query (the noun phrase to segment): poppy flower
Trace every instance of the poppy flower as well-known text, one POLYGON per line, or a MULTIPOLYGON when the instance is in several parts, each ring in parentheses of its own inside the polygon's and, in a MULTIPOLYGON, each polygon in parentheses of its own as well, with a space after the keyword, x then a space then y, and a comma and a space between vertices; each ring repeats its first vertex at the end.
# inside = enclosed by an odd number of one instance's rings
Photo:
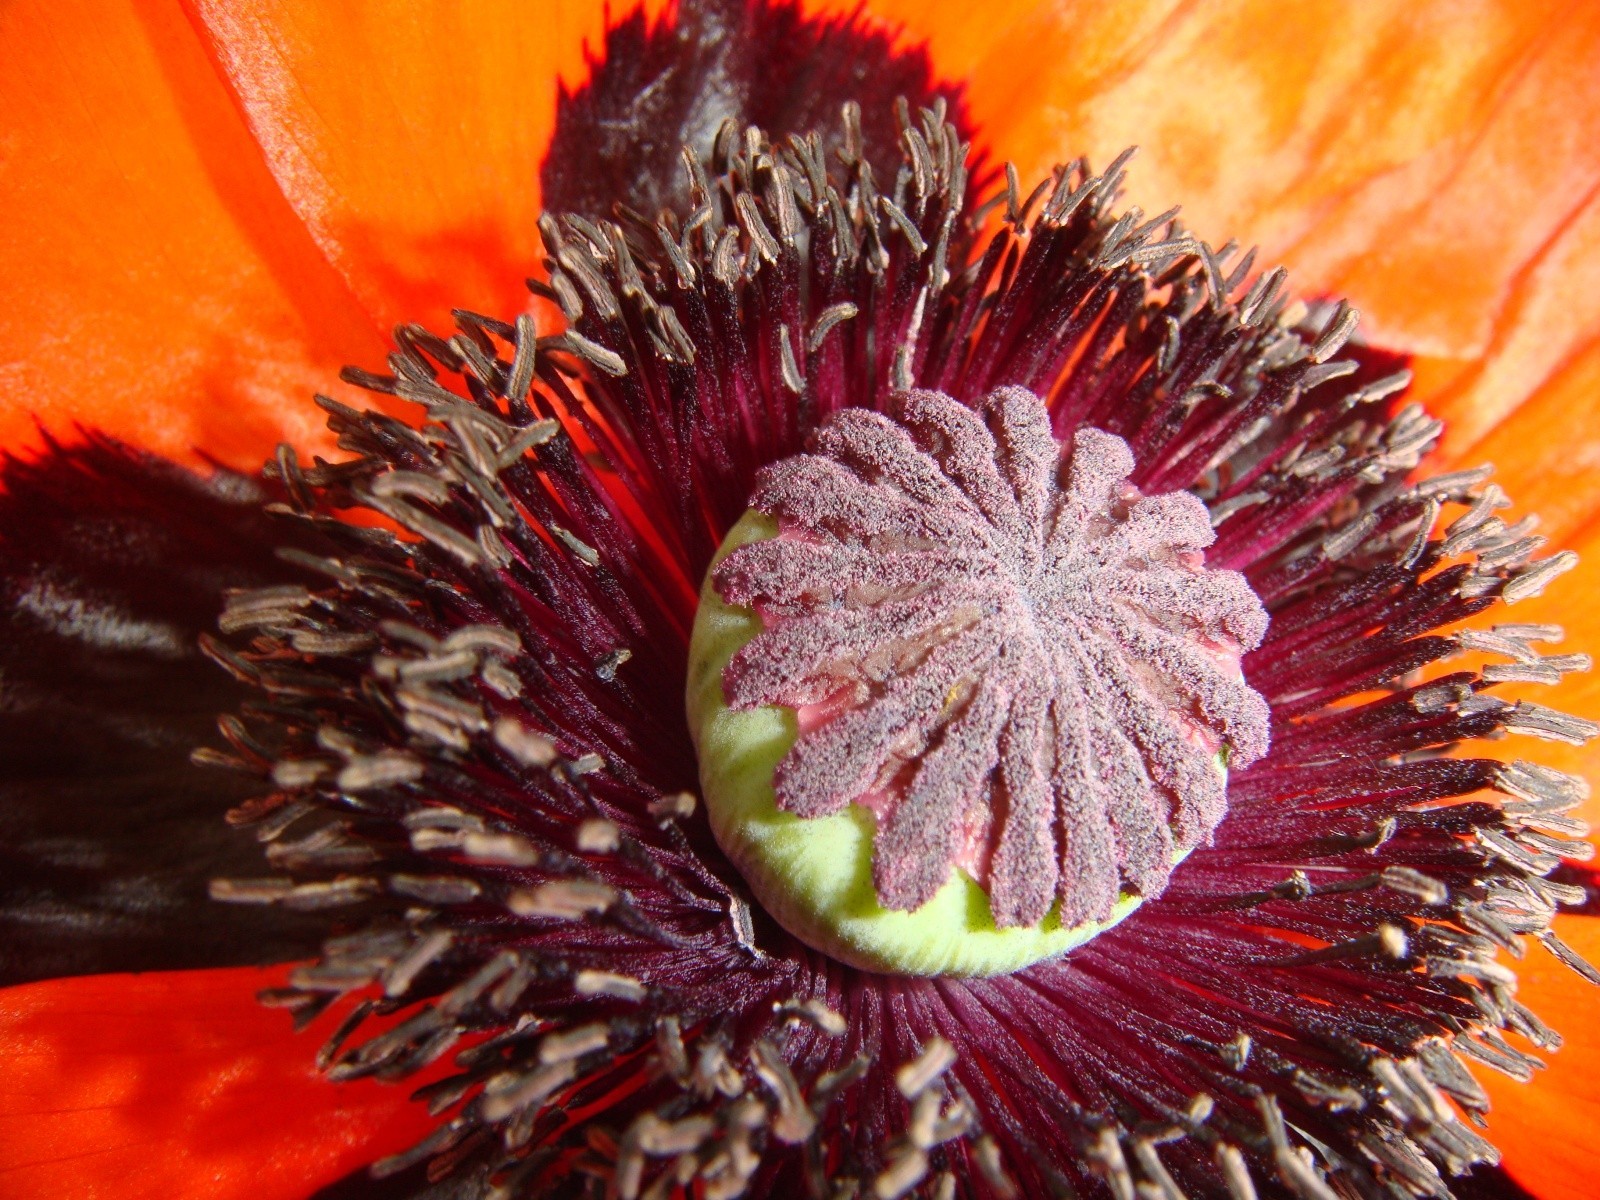
POLYGON ((0 559, 6 594, 3 1020, 8 1057, 0 1178, 17 1196, 933 1195, 1584 1196, 1592 929, 1581 817, 1595 704, 1584 688, 1579 594, 1596 488, 1585 438, 1595 364, 1594 15, 1539 10, 1322 12, 1258 5, 1072 7, 698 0, 609 20, 599 6, 421 15, 196 3, 11 8, 0 17, 20 55, 6 78, 6 433, 0 559))

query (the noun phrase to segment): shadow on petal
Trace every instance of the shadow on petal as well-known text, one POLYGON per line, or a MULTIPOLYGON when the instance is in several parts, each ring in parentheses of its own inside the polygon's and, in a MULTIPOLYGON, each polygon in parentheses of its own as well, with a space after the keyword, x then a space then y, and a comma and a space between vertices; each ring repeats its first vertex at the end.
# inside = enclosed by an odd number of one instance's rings
POLYGON ((7 766, 0 787, 0 983, 105 971, 255 964, 308 956, 319 943, 324 924, 303 915, 220 905, 207 899, 207 880, 222 873, 261 874, 260 848, 223 821, 226 810, 250 793, 253 781, 190 764, 191 750, 216 738, 216 714, 238 706, 243 690, 198 652, 197 636, 214 626, 224 589, 285 581, 294 577, 272 554, 290 536, 261 511, 264 489, 244 476, 218 470, 209 479, 93 434, 71 449, 55 443, 36 461, 7 460, 0 467, 0 759, 7 766))

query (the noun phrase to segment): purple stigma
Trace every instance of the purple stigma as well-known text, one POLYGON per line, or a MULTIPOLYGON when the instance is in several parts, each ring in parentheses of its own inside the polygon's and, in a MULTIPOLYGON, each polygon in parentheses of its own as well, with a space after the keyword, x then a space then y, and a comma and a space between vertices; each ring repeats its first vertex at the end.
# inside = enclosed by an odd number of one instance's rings
POLYGON ((765 628, 732 659, 723 678, 728 703, 736 708, 778 705, 797 710, 799 734, 773 777, 778 806, 802 817, 826 816, 856 802, 875 812, 874 879, 880 901, 889 909, 917 909, 960 867, 987 888, 995 922, 1002 927, 1035 924, 1060 900, 1063 926, 1106 919, 1123 891, 1149 898, 1162 892, 1176 862, 1211 834, 1226 810, 1226 780, 1218 759, 1244 765, 1267 752, 1269 706, 1240 676, 1239 656, 1261 644, 1268 616, 1242 574, 1203 565, 1214 536, 1205 504, 1185 491, 1145 497, 1128 480, 1134 460, 1122 439, 1094 428, 1078 428, 1069 446, 1055 440, 1044 401, 1028 390, 1007 386, 973 409, 939 392, 913 391, 898 398, 893 417, 861 408, 840 411, 816 433, 812 450, 768 466, 759 475, 750 507, 778 520, 778 537, 736 548, 716 570, 713 583, 727 602, 757 610, 765 628))

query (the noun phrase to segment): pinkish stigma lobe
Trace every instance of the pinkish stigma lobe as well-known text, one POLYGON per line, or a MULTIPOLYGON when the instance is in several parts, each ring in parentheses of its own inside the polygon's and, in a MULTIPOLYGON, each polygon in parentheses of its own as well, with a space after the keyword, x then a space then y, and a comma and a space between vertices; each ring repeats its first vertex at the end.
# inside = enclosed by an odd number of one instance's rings
POLYGON ((778 520, 779 537, 737 548, 717 567, 712 581, 725 602, 755 609, 764 629, 732 658, 722 680, 730 707, 784 706, 798 711, 800 733, 773 776, 777 805, 802 817, 822 817, 855 802, 875 812, 874 884, 884 907, 909 911, 929 901, 958 866, 987 888, 995 924, 1003 928, 1038 923, 1058 899, 1062 927, 1107 919, 1123 890, 1148 898, 1163 891, 1174 864, 1212 833, 1226 809, 1222 753, 1236 766, 1262 757, 1268 746, 1269 706, 1240 678, 1239 655, 1261 644, 1268 616, 1240 573, 1205 568, 1202 553, 1214 536, 1204 503, 1185 492, 1145 497, 1127 481, 1134 461, 1121 438, 1085 426, 1065 446, 1053 437, 1045 403, 1025 388, 994 391, 975 410, 939 392, 917 391, 899 397, 893 417, 862 409, 843 410, 818 431, 812 451, 768 466, 759 475, 751 507, 778 520))

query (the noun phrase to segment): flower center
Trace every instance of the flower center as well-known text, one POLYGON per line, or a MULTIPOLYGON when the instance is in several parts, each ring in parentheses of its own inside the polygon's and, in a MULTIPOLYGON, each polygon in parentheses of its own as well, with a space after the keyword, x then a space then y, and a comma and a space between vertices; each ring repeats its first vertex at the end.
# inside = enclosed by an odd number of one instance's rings
POLYGON ((857 966, 906 973, 994 974, 1014 970, 1088 940, 1164 889, 1174 865, 1212 832, 1226 810, 1226 763, 1254 761, 1267 750, 1268 706, 1240 677, 1239 654, 1260 644, 1267 616, 1241 574, 1204 567, 1201 553, 1214 539, 1205 505, 1186 492, 1146 497, 1127 481, 1135 463, 1123 439, 1085 426, 1067 447, 1054 439, 1044 401, 1021 387, 996 390, 976 410, 935 391, 898 396, 893 417, 859 408, 840 412, 816 434, 814 448, 762 471, 747 515, 725 541, 702 595, 691 651, 689 703, 705 794, 718 840, 775 918, 808 943, 857 966))

